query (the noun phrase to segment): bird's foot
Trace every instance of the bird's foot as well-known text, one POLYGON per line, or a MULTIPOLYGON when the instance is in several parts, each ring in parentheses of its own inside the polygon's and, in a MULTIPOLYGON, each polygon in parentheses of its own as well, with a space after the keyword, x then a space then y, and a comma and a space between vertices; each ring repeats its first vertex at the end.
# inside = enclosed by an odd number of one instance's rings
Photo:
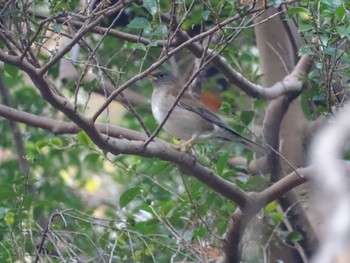
POLYGON ((183 143, 179 145, 172 145, 173 148, 182 152, 185 152, 190 154, 195 157, 198 157, 198 155, 194 148, 194 143, 188 144, 190 143, 184 142, 186 143, 183 143))

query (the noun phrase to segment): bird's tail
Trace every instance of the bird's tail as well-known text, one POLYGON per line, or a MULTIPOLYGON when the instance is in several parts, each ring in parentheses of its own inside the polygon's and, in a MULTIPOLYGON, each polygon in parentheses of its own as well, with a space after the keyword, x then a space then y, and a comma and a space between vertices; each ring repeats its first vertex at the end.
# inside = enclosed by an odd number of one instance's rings
POLYGON ((258 154, 262 154, 260 155, 266 154, 267 150, 265 147, 257 143, 256 143, 249 139, 244 137, 238 133, 234 130, 230 128, 226 127, 221 127, 224 128, 225 132, 223 133, 221 138, 225 140, 234 141, 240 143, 244 146, 258 154))
POLYGON ((242 138, 237 138, 237 141, 249 149, 260 155, 262 155, 266 154, 267 150, 265 147, 246 138, 242 136, 240 137, 242 138))

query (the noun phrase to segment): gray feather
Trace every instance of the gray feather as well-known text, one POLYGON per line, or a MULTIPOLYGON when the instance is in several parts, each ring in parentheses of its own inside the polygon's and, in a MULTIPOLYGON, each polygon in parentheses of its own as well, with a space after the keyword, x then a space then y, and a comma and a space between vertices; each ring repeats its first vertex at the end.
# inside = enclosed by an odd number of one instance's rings
POLYGON ((224 123, 221 118, 212 112, 204 108, 196 107, 192 107, 182 102, 178 102, 178 106, 184 109, 186 109, 199 115, 205 119, 213 123, 227 131, 227 136, 223 137, 219 137, 219 139, 239 142, 247 147, 257 153, 262 153, 260 154, 266 153, 266 149, 262 146, 244 137, 224 123))

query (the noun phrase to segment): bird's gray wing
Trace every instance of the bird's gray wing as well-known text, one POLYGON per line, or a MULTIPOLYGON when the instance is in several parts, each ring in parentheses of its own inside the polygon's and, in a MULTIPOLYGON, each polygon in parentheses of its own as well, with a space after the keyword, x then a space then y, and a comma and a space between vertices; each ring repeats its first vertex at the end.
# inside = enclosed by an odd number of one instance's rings
POLYGON ((231 130, 233 130, 227 126, 228 125, 224 123, 221 118, 214 113, 207 109, 203 107, 197 106, 193 107, 182 101, 181 101, 177 104, 182 108, 188 110, 199 115, 203 118, 223 128, 231 130))
MULTIPOLYGON (((190 111, 199 115, 203 118, 213 123, 222 128, 231 134, 230 139, 235 138, 234 140, 239 142, 256 152, 259 153, 264 154, 266 153, 266 149, 262 146, 254 142, 247 138, 246 138, 231 128, 225 123, 221 120, 221 118, 214 113, 209 110, 205 108, 200 106, 199 104, 194 107, 187 104, 182 101, 180 101, 179 103, 178 101, 178 106, 182 108, 190 111)), ((223 137, 220 136, 221 139, 226 140, 229 138, 225 137, 227 136, 223 137)))

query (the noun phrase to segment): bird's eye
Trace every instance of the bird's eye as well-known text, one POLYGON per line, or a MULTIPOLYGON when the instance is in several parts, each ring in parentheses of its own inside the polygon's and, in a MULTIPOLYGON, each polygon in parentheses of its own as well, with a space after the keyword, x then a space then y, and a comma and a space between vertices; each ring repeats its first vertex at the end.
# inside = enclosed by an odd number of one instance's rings
POLYGON ((164 73, 163 72, 159 72, 157 77, 160 78, 164 77, 164 73))

